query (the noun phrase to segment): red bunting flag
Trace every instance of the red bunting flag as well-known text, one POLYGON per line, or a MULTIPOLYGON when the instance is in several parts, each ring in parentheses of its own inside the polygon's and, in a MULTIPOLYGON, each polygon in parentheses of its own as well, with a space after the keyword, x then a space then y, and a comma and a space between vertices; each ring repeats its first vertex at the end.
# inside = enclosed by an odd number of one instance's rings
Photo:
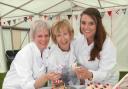
POLYGON ((29 16, 28 19, 30 19, 32 22, 32 17, 34 16, 29 16))
POLYGON ((59 14, 56 18, 57 21, 60 21, 60 16, 59 14))
POLYGON ((46 20, 48 16, 46 15, 44 15, 44 19, 46 20))
POLYGON ((112 11, 108 11, 108 15, 111 16, 112 16, 112 11))

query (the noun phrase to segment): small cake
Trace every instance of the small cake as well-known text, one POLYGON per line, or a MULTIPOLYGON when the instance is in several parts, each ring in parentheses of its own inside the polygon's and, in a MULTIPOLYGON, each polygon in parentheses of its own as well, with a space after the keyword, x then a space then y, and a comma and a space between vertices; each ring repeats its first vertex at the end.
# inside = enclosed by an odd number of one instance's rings
POLYGON ((111 85, 110 84, 106 84, 96 83, 90 83, 86 85, 86 89, 112 89, 111 85))
POLYGON ((93 87, 89 84, 87 84, 86 89, 92 89, 93 87))
POLYGON ((57 81, 53 81, 52 84, 52 89, 65 89, 65 85, 63 81, 61 80, 55 80, 57 81))

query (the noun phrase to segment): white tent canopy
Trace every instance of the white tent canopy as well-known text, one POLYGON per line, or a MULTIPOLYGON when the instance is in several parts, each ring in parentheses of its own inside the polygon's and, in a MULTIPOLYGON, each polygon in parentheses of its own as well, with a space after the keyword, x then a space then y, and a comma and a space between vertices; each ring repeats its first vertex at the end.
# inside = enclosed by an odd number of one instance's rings
MULTIPOLYGON (((0 72, 6 72, 6 59, 5 54, 6 50, 8 50, 19 49, 19 48, 24 46, 25 45, 29 42, 29 37, 26 31, 23 30, 22 29, 27 28, 27 30, 30 26, 31 20, 29 19, 28 21, 24 21, 24 17, 34 16, 33 17, 33 19, 37 19, 43 16, 43 20, 45 16, 46 15, 50 17, 50 16, 57 17, 58 15, 62 18, 60 19, 67 19, 71 22, 73 27, 75 31, 75 36, 79 34, 80 14, 85 8, 92 7, 98 8, 101 11, 99 12, 104 12, 103 23, 106 29, 106 30, 111 37, 117 49, 117 58, 118 62, 119 70, 128 70, 128 65, 127 67, 128 61, 128 54, 127 56, 128 50, 128 40, 127 42, 128 34, 128 0, 0 0, 0 23, 2 24, 2 28, 0 28, 0 72), (68 19, 67 15, 72 15, 72 19, 68 19), (112 11, 112 15, 108 15, 108 11, 112 11), (17 28, 22 30, 20 30, 17 31, 15 28, 12 27, 19 27, 17 28), (11 21, 11 23, 9 26, 8 21, 11 21), (78 18, 76 19, 75 17, 77 14, 78 18), (16 23, 14 23, 14 20, 16 20, 16 23), (10 29, 11 26, 12 28, 10 29)), ((51 20, 47 20, 47 21, 49 24, 53 24, 56 20, 55 18, 51 20)))
POLYGON ((88 7, 94 7, 100 9, 109 8, 125 6, 128 6, 128 1, 126 0, 10 0, 12 1, 8 0, 0 0, 0 17, 2 18, 13 17, 27 15, 39 15, 48 14, 57 13, 57 14, 61 12, 67 11, 71 9, 72 9, 72 11, 80 10, 88 7), (77 7, 77 9, 76 9, 73 7, 77 7))

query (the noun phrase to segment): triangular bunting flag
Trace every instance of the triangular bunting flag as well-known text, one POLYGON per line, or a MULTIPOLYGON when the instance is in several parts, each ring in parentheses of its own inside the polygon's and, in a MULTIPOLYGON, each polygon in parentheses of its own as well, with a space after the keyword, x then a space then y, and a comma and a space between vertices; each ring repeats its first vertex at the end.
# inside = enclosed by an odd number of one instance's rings
POLYGON ((44 19, 46 20, 48 16, 46 15, 44 15, 44 19))
POLYGON ((105 13, 106 12, 100 12, 102 19, 104 17, 105 13))
POLYGON ((112 16, 112 11, 108 11, 108 15, 111 16, 112 16))
POLYGON ((119 12, 120 10, 119 8, 116 12, 116 14, 120 15, 119 14, 119 12))
POLYGON ((127 9, 125 8, 126 9, 122 9, 123 13, 125 14, 127 9))
POLYGON ((60 16, 59 14, 56 18, 57 21, 60 21, 60 16))
POLYGON ((49 20, 52 20, 53 16, 49 16, 49 20))
POLYGON ((24 17, 24 21, 27 22, 27 17, 24 17))
POLYGON ((71 20, 69 19, 73 16, 71 15, 67 15, 69 20, 71 20))
POLYGON ((29 16, 29 18, 32 22, 32 17, 34 16, 29 16))
POLYGON ((15 24, 16 23, 16 19, 13 19, 13 23, 15 24))
POLYGON ((7 21, 9 25, 11 24, 11 20, 9 20, 7 21))

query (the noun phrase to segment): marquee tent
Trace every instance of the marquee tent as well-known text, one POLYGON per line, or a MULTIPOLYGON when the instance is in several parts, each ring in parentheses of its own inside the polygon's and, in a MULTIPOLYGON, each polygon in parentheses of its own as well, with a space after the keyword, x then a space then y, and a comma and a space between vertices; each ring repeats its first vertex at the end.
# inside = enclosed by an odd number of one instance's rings
POLYGON ((80 14, 85 8, 92 7, 99 9, 100 12, 103 17, 103 22, 105 26, 106 30, 112 39, 117 49, 117 58, 118 62, 119 70, 128 70, 128 65, 127 67, 128 61, 128 54, 127 56, 128 50, 128 39, 127 41, 128 35, 128 0, 0 0, 0 72, 5 72, 7 71, 6 64, 6 58, 5 54, 6 50, 13 50, 22 48, 25 45, 30 41, 29 39, 28 32, 30 25, 30 24, 33 20, 41 18, 42 19, 47 21, 50 25, 55 22, 61 19, 68 19, 71 23, 72 24, 75 31, 75 36, 79 35, 79 20, 80 14))

